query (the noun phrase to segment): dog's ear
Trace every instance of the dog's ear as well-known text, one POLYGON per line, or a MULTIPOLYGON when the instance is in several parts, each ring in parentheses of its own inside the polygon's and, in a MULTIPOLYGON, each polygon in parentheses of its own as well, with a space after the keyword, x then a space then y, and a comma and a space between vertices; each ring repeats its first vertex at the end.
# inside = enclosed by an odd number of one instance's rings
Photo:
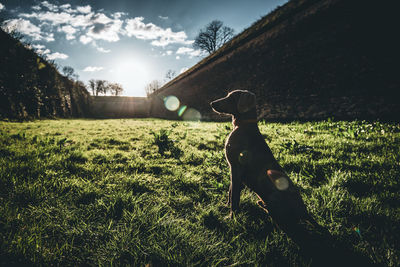
POLYGON ((255 107, 256 103, 256 99, 255 94, 252 93, 248 91, 245 91, 240 94, 239 99, 237 103, 237 108, 239 112, 240 113, 244 113, 250 110, 255 107))

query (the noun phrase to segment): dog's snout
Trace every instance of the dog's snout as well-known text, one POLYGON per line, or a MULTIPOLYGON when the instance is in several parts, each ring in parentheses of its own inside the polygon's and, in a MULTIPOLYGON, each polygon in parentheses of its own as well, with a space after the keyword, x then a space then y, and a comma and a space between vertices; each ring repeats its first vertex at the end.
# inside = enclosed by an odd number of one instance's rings
POLYGON ((215 110, 218 110, 219 108, 219 100, 215 100, 210 103, 211 107, 215 110))

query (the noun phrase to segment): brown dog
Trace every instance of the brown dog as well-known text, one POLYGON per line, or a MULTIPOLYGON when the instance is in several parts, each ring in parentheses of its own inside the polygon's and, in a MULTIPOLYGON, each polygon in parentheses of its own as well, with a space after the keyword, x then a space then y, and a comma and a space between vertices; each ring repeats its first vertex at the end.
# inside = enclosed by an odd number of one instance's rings
POLYGON ((308 213, 299 192, 276 160, 261 134, 257 125, 256 102, 255 95, 249 91, 234 90, 225 97, 211 102, 212 109, 218 113, 231 114, 234 128, 227 139, 225 146, 225 154, 231 170, 231 180, 228 203, 231 208, 231 215, 239 208, 240 193, 243 183, 258 195, 260 199, 257 203, 270 214, 275 223, 299 245, 305 255, 312 258, 312 266, 371 266, 372 264, 368 257, 354 253, 335 241, 328 231, 317 223, 308 213))
POLYGON ((290 224, 299 222, 299 220, 309 218, 306 208, 299 193, 289 178, 276 160, 261 134, 257 125, 256 102, 255 95, 249 91, 241 90, 236 90, 231 92, 226 97, 210 102, 211 106, 216 113, 232 114, 232 120, 234 128, 227 139, 225 146, 225 154, 231 170, 231 179, 228 204, 231 208, 231 214, 238 209, 242 184, 244 184, 254 191, 260 198, 259 205, 267 211, 278 225, 284 228, 290 224))

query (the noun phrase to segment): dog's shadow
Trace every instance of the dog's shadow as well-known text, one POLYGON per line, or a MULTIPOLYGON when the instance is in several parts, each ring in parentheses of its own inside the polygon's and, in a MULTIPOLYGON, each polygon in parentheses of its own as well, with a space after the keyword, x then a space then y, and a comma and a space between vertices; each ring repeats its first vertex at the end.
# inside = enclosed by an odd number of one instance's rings
POLYGON ((367 256, 363 255, 351 248, 349 243, 339 240, 332 236, 328 230, 320 225, 311 218, 311 220, 303 221, 289 225, 285 225, 280 227, 282 231, 283 231, 299 246, 300 252, 305 259, 310 262, 310 266, 320 267, 321 266, 367 266, 377 266, 367 256))
POLYGON ((239 214, 240 218, 240 224, 234 224, 234 232, 241 230, 238 228, 245 228, 245 233, 242 232, 244 238, 248 239, 259 240, 264 239, 275 231, 282 231, 297 245, 304 260, 314 267, 325 266, 375 266, 369 258, 353 250, 350 246, 351 245, 337 239, 329 233, 329 231, 314 221, 308 221, 295 224, 278 227, 273 221, 269 214, 259 207, 250 201, 242 201, 239 214))

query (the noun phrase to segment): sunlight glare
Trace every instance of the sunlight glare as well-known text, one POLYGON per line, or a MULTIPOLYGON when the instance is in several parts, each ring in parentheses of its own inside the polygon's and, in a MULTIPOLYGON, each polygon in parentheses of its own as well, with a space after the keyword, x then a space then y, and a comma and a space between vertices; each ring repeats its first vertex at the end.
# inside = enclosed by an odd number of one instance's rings
POLYGON ((147 64, 138 60, 134 58, 121 58, 123 59, 116 60, 111 69, 110 74, 110 80, 113 82, 121 83, 124 89, 123 95, 134 96, 144 96, 145 94, 144 88, 148 82, 151 78, 147 64))

